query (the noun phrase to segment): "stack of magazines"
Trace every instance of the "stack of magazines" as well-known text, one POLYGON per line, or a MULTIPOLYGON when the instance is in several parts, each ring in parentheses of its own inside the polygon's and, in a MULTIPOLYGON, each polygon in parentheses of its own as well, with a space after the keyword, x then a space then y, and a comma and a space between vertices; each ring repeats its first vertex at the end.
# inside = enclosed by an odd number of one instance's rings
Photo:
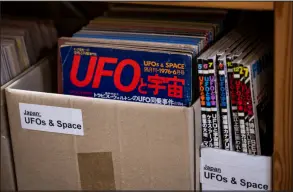
POLYGON ((91 20, 88 25, 84 27, 71 37, 63 37, 59 39, 59 92, 64 94, 84 96, 89 97, 155 104, 178 106, 190 106, 198 96, 198 89, 196 60, 197 56, 209 47, 222 33, 227 11, 223 10, 215 10, 160 8, 154 7, 150 8, 125 6, 120 5, 111 7, 103 16, 91 20))
POLYGON ((253 155, 270 155, 272 150, 272 124, 273 78, 272 74, 273 68, 273 46, 271 41, 272 37, 266 30, 257 30, 258 26, 246 23, 233 30, 222 38, 197 58, 199 84, 201 109, 202 133, 202 142, 203 146, 241 152, 253 155))
POLYGON ((57 32, 53 24, 50 20, 42 20, 29 18, 18 18, 6 17, 1 19, 1 85, 5 84, 23 71, 30 66, 36 63, 37 60, 41 57, 44 50, 52 48, 56 44, 57 40, 57 32))

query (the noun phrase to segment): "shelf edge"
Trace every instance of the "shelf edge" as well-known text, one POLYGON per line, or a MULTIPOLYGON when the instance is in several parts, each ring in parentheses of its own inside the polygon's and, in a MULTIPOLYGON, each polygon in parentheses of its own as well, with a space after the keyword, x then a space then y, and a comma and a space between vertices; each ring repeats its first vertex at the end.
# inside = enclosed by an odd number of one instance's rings
POLYGON ((250 1, 242 2, 199 2, 201 1, 186 2, 174 1, 176 2, 162 1, 158 2, 154 1, 155 2, 147 1, 134 1, 130 2, 114 2, 117 3, 123 3, 134 4, 149 5, 153 5, 172 6, 191 7, 213 8, 230 9, 237 9, 256 10, 274 10, 274 2, 248 2, 250 1))

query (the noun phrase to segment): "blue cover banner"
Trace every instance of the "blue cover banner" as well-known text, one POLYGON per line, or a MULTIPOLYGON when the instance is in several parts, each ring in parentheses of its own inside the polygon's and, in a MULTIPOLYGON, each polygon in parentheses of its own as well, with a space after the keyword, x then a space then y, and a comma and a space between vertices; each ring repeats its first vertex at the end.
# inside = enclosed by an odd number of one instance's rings
POLYGON ((192 101, 192 55, 186 53, 156 52, 148 51, 128 50, 120 48, 91 47, 87 46, 63 45, 60 49, 62 68, 63 93, 65 94, 107 99, 148 103, 177 106, 190 106, 192 101))

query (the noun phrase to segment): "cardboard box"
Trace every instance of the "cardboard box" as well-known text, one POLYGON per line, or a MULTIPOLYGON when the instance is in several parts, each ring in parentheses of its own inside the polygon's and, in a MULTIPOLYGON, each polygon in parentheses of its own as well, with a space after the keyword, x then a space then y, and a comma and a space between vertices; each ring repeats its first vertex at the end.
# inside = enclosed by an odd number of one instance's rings
MULTIPOLYGON (((49 65, 45 63, 36 68, 25 76, 12 84, 6 89, 6 93, 13 148, 15 159, 16 173, 19 190, 108 190, 112 189, 123 190, 157 190, 161 189, 184 190, 190 190, 194 188, 194 181, 199 182, 199 175, 194 175, 195 163, 200 167, 194 156, 198 157, 198 153, 194 153, 194 129, 200 127, 200 122, 195 114, 199 114, 200 107, 198 101, 191 107, 176 107, 90 98, 75 96, 55 94, 51 93, 51 78, 49 65)), ((197 190, 200 185, 196 185, 197 190)))
POLYGON ((248 155, 244 153, 235 152, 211 148, 202 148, 201 151, 201 158, 200 156, 201 166, 200 172, 201 178, 202 190, 251 190, 255 191, 260 190, 272 190, 272 161, 271 157, 265 156, 258 156, 248 155))

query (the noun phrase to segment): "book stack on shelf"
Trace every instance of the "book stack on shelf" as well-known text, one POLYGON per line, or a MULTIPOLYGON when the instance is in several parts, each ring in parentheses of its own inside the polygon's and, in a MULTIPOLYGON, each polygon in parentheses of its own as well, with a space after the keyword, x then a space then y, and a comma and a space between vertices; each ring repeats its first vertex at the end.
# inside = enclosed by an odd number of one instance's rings
POLYGON ((217 42, 205 52, 198 57, 198 69, 200 85, 200 96, 202 112, 203 144, 204 147, 209 147, 241 152, 253 155, 272 155, 272 145, 266 141, 272 142, 272 123, 271 119, 265 117, 272 115, 273 88, 272 83, 272 73, 273 59, 272 55, 273 47, 268 35, 256 30, 245 31, 245 28, 252 28, 246 26, 241 29, 237 28, 226 35, 217 42))
POLYGON ((11 80, 22 72, 29 67, 37 62, 37 61, 42 55, 44 51, 53 48, 57 41, 57 33, 52 21, 48 20, 44 20, 29 18, 31 19, 21 18, 6 17, 1 20, 1 86, 11 80))

